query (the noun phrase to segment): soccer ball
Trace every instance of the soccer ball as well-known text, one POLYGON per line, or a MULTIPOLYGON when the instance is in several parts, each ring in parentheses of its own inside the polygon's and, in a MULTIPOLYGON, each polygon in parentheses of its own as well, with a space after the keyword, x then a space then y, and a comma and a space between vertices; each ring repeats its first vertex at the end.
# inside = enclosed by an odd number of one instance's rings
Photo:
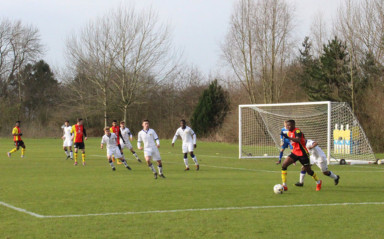
POLYGON ((284 191, 283 185, 279 184, 276 184, 273 189, 274 193, 277 194, 282 194, 284 191))

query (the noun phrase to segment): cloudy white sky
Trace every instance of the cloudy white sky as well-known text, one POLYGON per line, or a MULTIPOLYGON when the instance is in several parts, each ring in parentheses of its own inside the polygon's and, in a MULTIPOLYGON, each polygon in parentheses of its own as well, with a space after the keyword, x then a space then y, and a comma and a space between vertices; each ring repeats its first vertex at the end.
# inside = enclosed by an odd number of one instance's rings
MULTIPOLYGON (((26 23, 36 26, 40 31, 42 40, 46 47, 46 53, 44 58, 51 66, 60 67, 65 65, 64 51, 66 38, 73 32, 79 29, 89 21, 105 13, 108 9, 117 7, 122 3, 142 8, 151 7, 158 11, 160 18, 169 22, 173 29, 173 38, 177 48, 182 49, 185 61, 200 68, 204 73, 208 73, 218 67, 220 60, 220 45, 227 31, 230 17, 234 4, 238 0, 1 0, 0 11, 0 17, 5 17, 11 19, 19 19, 26 23)), ((295 14, 296 36, 300 41, 308 34, 313 16, 320 12, 328 22, 330 22, 339 4, 339 0, 286 0, 295 6, 295 14)))

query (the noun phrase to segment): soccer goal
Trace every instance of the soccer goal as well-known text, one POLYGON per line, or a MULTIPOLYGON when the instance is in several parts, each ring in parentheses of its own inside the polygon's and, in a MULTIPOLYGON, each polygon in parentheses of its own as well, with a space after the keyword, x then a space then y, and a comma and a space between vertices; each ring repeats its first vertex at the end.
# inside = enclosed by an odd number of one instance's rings
MULTIPOLYGON (((285 121, 291 119, 296 120, 296 127, 300 128, 307 139, 311 139, 317 142, 328 157, 328 163, 332 160, 350 163, 368 163, 376 161, 370 144, 360 124, 347 103, 323 101, 323 102, 286 103, 278 104, 269 104, 239 105, 239 158, 278 158, 280 147, 280 133, 285 121)), ((284 153, 287 156, 290 152, 289 147, 284 153)))

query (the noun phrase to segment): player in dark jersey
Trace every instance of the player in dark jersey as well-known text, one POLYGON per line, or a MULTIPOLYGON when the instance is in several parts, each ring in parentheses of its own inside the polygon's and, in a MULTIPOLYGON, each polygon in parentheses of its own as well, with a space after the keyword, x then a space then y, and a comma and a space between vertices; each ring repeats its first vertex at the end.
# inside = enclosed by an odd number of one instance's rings
POLYGON ((287 123, 288 134, 286 136, 284 133, 283 137, 287 138, 290 140, 293 147, 292 153, 286 158, 282 164, 282 179, 284 191, 288 190, 286 182, 287 170, 288 166, 292 164, 298 160, 303 165, 303 169, 307 172, 307 174, 313 177, 317 184, 316 191, 320 191, 322 182, 317 176, 315 172, 311 168, 309 156, 309 153, 306 147, 306 140, 304 135, 300 129, 296 128, 294 120, 288 120, 287 123))
POLYGON ((84 167, 85 165, 85 147, 84 140, 87 140, 87 136, 86 131, 83 125, 83 121, 80 117, 77 121, 77 124, 73 125, 72 128, 71 132, 73 141, 74 141, 74 146, 75 150, 74 157, 75 161, 74 165, 77 166, 77 161, 78 149, 82 150, 82 162, 84 167))

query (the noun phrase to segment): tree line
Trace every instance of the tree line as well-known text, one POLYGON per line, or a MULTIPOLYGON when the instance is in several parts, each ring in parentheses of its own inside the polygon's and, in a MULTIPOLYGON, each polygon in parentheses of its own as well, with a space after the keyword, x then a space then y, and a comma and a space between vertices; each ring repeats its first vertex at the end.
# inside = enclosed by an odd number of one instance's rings
POLYGON ((9 135, 9 129, 15 120, 22 120, 27 134, 34 137, 59 136, 62 122, 67 119, 74 122, 77 117, 84 118, 90 135, 100 135, 104 126, 110 124, 113 119, 124 120, 134 133, 140 130, 140 121, 147 117, 162 137, 171 137, 181 118, 185 119, 200 131, 200 135, 212 140, 233 142, 237 141, 237 104, 290 102, 326 100, 348 102, 366 131, 375 151, 383 151, 384 122, 380 119, 384 112, 384 82, 383 78, 384 30, 384 3, 379 0, 346 0, 341 3, 331 24, 327 23, 320 14, 313 17, 310 31, 304 39, 295 39, 295 27, 298 23, 291 4, 282 0, 239 0, 234 5, 226 36, 221 43, 221 58, 224 66, 220 72, 206 76, 198 68, 184 63, 182 54, 175 48, 169 24, 162 22, 158 14, 152 9, 138 10, 134 8, 119 6, 92 20, 70 35, 66 42, 66 66, 54 71, 43 59, 45 51, 38 29, 16 20, 3 19, 0 24, 0 118, 3 123, 0 127, 1 136, 9 135))

